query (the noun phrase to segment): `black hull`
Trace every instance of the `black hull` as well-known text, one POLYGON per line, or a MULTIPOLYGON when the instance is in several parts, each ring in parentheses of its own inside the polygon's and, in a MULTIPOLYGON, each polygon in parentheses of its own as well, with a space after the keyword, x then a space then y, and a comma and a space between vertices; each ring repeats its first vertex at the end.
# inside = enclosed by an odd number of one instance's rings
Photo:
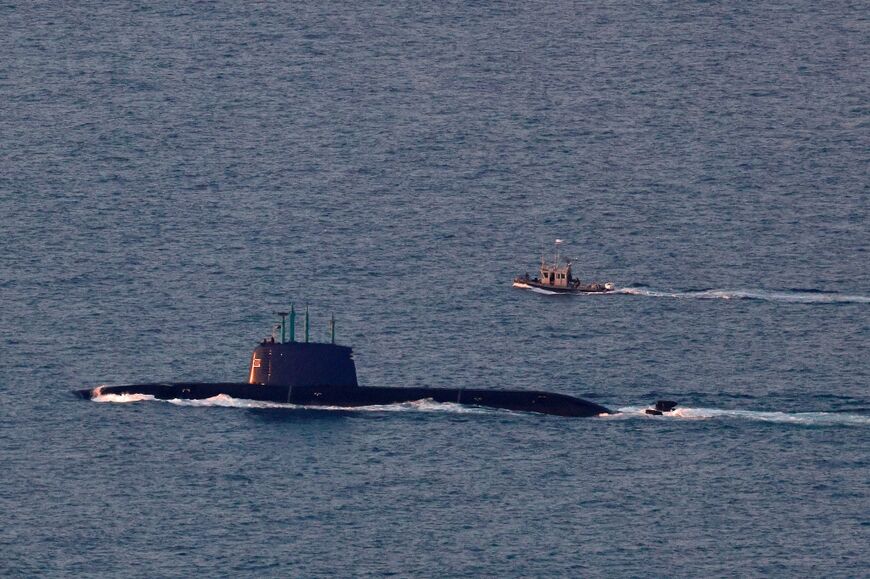
POLYGON ((74 391, 78 396, 87 399, 106 394, 132 394, 151 395, 158 399, 205 399, 224 394, 233 398, 313 406, 355 407, 393 404, 428 399, 438 402, 480 406, 517 411, 532 412, 571 417, 587 417, 611 413, 607 408, 585 400, 565 395, 536 391, 506 391, 475 389, 397 388, 385 387, 352 387, 340 388, 332 387, 260 385, 243 383, 160 383, 120 386, 110 386, 74 391))

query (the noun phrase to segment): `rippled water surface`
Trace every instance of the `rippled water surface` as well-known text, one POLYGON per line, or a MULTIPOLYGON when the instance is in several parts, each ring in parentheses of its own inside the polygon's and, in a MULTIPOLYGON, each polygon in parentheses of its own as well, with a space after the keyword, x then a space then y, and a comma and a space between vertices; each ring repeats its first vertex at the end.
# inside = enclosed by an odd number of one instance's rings
POLYGON ((30 576, 745 576, 866 576, 870 571, 870 347, 870 107, 870 22, 863 2, 791 2, 259 3, 4 2, 0 13, 0 574, 30 576), (193 403, 107 395, 91 403, 73 398, 71 389, 146 381, 245 380, 251 348, 289 303, 311 306, 313 337, 324 340, 328 315, 336 313, 338 342, 354 346, 360 382, 367 385, 544 389, 589 398, 616 411, 608 417, 569 419, 423 402, 352 410, 258 403, 222 397, 193 403), (534 270, 557 236, 582 278, 615 282, 616 294, 565 297, 510 287, 513 276, 534 270), (659 397, 680 401, 677 411, 653 418, 642 410, 659 397))

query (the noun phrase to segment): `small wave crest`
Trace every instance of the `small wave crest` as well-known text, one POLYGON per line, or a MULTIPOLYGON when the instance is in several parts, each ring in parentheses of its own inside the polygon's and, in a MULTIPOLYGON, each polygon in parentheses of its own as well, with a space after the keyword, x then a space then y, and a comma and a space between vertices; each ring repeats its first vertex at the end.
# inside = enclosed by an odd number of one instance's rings
POLYGON ((811 290, 772 291, 756 289, 737 289, 733 290, 719 289, 714 289, 694 291, 673 291, 629 287, 616 289, 614 293, 629 295, 683 299, 759 300, 764 301, 794 303, 818 304, 859 303, 870 303, 870 296, 850 295, 811 290))
POLYGON ((775 411, 732 410, 724 409, 682 407, 658 416, 649 415, 645 413, 645 407, 624 407, 617 410, 618 414, 606 416, 610 418, 634 418, 699 420, 720 419, 734 419, 813 426, 835 426, 839 425, 860 426, 870 426, 870 416, 857 414, 822 412, 791 413, 775 411))

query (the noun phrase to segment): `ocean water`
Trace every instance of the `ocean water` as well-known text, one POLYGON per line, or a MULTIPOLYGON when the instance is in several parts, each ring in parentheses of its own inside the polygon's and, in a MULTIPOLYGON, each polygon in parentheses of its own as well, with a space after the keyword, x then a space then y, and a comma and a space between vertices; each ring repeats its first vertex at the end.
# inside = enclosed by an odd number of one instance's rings
POLYGON ((867 576, 870 572, 870 227, 870 19, 862 2, 298 2, 11 2, 0 9, 0 576, 178 576, 867 576), (311 308, 313 337, 324 340, 329 315, 336 313, 338 342, 353 346, 361 384, 543 389, 589 398, 617 411, 613 416, 573 419, 419 402, 381 408, 313 409, 229 399, 163 402, 135 396, 77 400, 71 389, 146 381, 245 380, 249 352, 289 304, 311 308), (582 278, 614 282, 620 291, 604 296, 552 296, 510 287, 513 276, 532 271, 557 237, 582 278), (660 397, 681 402, 674 414, 649 418, 642 409, 660 397))

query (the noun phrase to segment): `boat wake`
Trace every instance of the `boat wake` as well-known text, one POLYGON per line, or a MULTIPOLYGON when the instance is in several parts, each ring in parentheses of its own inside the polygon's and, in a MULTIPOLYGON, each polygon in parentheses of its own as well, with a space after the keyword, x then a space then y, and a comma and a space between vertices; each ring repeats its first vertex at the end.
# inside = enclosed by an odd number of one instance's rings
POLYGON ((713 289, 693 291, 679 291, 661 290, 639 287, 628 287, 626 288, 617 288, 613 293, 629 295, 682 299, 693 299, 750 300, 757 300, 775 302, 815 304, 862 303, 870 303, 870 296, 850 295, 822 291, 808 290, 771 291, 758 289, 713 289))
POLYGON ((791 413, 774 411, 729 410, 724 409, 680 407, 672 411, 663 413, 659 416, 653 416, 645 413, 646 407, 624 407, 618 409, 617 414, 601 416, 608 419, 634 419, 638 418, 649 419, 706 420, 714 419, 731 420, 744 420, 814 426, 870 426, 870 415, 823 412, 811 412, 791 413))
POLYGON ((661 290, 645 287, 623 287, 603 292, 557 292, 535 287, 517 282, 512 286, 543 295, 572 295, 597 296, 617 294, 648 297, 680 299, 721 300, 756 300, 774 302, 809 304, 870 304, 870 296, 841 294, 834 292, 815 290, 789 290, 775 291, 759 289, 713 289, 680 291, 676 290, 661 290))

